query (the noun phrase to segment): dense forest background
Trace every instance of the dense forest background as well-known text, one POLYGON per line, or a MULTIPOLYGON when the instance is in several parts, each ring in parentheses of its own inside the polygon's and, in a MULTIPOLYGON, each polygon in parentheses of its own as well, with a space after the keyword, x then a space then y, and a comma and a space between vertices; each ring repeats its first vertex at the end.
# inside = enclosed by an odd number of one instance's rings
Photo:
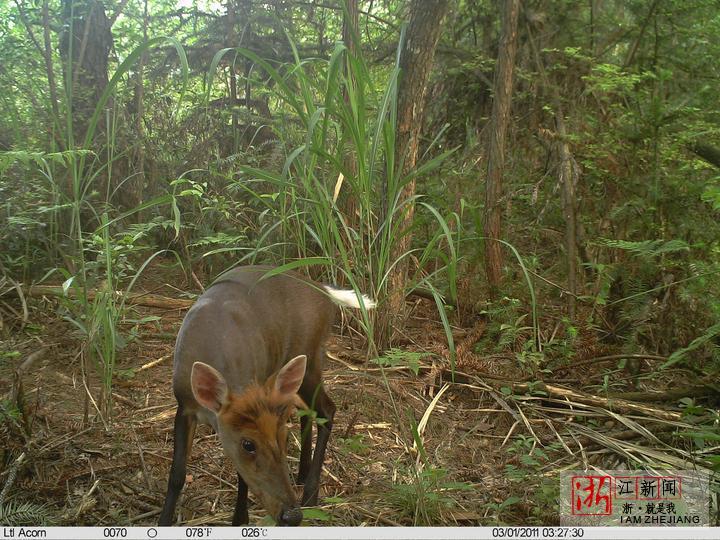
MULTIPOLYGON (((190 300, 223 271, 237 264, 270 263, 368 293, 379 301, 377 312, 356 314, 348 323, 359 363, 394 401, 404 394, 385 372, 402 372, 417 393, 417 416, 396 405, 390 421, 403 444, 393 474, 372 470, 391 485, 381 523, 549 523, 557 518, 556 470, 565 464, 634 467, 650 464, 718 471, 720 348, 720 3, 716 0, 546 0, 328 1, 3 0, 0 5, 0 367, 8 375, 0 411, 1 432, 13 443, 1 450, 0 517, 23 509, 33 521, 72 523, 114 522, 122 513, 72 513, 96 491, 60 494, 46 507, 27 502, 37 462, 50 459, 38 441, 44 428, 31 419, 51 403, 23 400, 21 380, 35 371, 24 357, 60 354, 85 383, 76 428, 112 429, 118 409, 117 391, 145 340, 163 332, 162 316, 139 308, 177 309, 172 301, 190 300), (459 400, 489 401, 514 413, 495 427, 506 451, 484 447, 479 452, 502 452, 495 483, 464 474, 437 456, 431 439, 482 439, 487 423, 457 419, 459 433, 424 432, 444 381, 451 381, 459 400), (544 439, 537 423, 559 415, 564 424, 544 439), (579 417, 558 411, 570 400, 583 410, 579 417), (415 333, 420 316, 435 329, 415 333), (494 494, 488 497, 477 490, 481 482, 494 494), (587 444, 598 458, 588 462, 587 444)), ((353 417, 338 444, 353 456, 371 452, 373 438, 353 432, 353 417)), ((373 517, 347 511, 340 523, 352 525, 373 517)), ((347 493, 332 502, 336 516, 353 495, 347 493)), ((327 520, 333 508, 306 517, 327 520)))

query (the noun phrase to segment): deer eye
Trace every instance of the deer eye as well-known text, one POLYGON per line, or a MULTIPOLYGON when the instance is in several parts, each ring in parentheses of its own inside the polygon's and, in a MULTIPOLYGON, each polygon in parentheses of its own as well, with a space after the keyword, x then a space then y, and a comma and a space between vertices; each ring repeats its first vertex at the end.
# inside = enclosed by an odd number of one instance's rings
POLYGON ((245 439, 244 438, 241 442, 242 447, 247 453, 251 454, 255 454, 256 450, 256 446, 255 445, 252 441, 245 439))

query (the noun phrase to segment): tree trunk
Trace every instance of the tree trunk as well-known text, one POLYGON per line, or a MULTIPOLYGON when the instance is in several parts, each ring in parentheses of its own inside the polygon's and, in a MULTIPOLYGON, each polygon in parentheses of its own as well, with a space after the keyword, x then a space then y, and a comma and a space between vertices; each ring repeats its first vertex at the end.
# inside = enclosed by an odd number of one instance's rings
POLYGON ((352 54, 356 54, 358 49, 359 43, 357 43, 357 39, 359 39, 359 11, 358 0, 346 0, 347 10, 344 14, 343 23, 343 41, 346 45, 352 54))
MULTIPOLYGON (((232 144, 230 153, 233 154, 237 153, 238 149, 239 122, 237 106, 238 95, 237 84, 237 76, 236 71, 235 58, 229 65, 229 85, 230 101, 232 109, 231 136, 232 144)), ((235 5, 235 0, 228 0, 227 5, 227 24, 226 47, 233 48, 239 46, 237 37, 236 26, 237 19, 235 5)))
MULTIPOLYGON (((410 10, 410 19, 400 59, 400 80, 398 92, 395 156, 399 169, 396 173, 400 181, 414 169, 417 157, 424 110, 425 93, 436 46, 439 39, 442 20, 448 8, 448 0, 425 1, 413 0, 410 10)), ((414 214, 414 204, 411 200, 415 194, 415 179, 410 179, 401 189, 399 200, 402 209, 399 213, 398 233, 392 249, 391 262, 397 262, 389 274, 389 298, 384 314, 379 336, 379 347, 384 348, 389 345, 393 326, 405 319, 405 292, 408 264, 405 255, 410 248, 412 237, 410 230, 414 214)), ((388 201, 388 206, 392 207, 392 201, 388 201)), ((394 195, 387 193, 389 198, 394 195)))
POLYGON ((59 144, 61 150, 65 150, 65 141, 58 135, 62 133, 62 128, 60 112, 58 102, 57 86, 56 86, 52 55, 52 45, 50 35, 50 28, 48 0, 44 0, 42 5, 43 39, 44 47, 43 52, 50 95, 52 114, 53 112, 53 126, 54 138, 59 144))
MULTIPOLYGON (((147 52, 143 52, 140 58, 135 80, 135 104, 134 108, 135 112, 135 132, 136 138, 134 171, 132 171, 133 175, 128 187, 130 192, 130 202, 129 206, 132 208, 141 204, 144 198, 144 188, 146 180, 145 171, 145 133, 143 121, 144 109, 144 72, 147 61, 147 52)), ((148 38, 148 0, 144 0, 143 19, 143 42, 147 42, 148 38)), ((139 212, 134 218, 139 222, 143 221, 143 216, 144 212, 139 212)))
POLYGON ((496 295, 500 287, 503 262, 503 250, 499 240, 501 236, 501 201, 503 189, 502 184, 505 162, 505 142, 510 116, 514 69, 517 46, 519 0, 507 0, 502 15, 502 27, 494 85, 494 96, 490 130, 485 200, 484 234, 485 238, 485 270, 491 294, 496 295))
POLYGON ((568 277, 568 313, 570 320, 574 320, 575 315, 577 292, 577 267, 578 253, 584 254, 584 259, 589 260, 584 246, 582 222, 577 219, 578 207, 576 189, 578 173, 578 167, 570 150, 565 122, 563 106, 559 87, 551 84, 540 56, 540 48, 535 42, 532 30, 528 24, 527 30, 530 47, 539 73, 543 88, 550 93, 554 111, 556 130, 555 142, 559 161, 559 174, 558 183, 561 187, 563 216, 565 220, 565 243, 568 277))
MULTIPOLYGON (((346 9, 344 13, 342 35, 350 57, 356 56, 359 48, 359 11, 358 0, 346 0, 346 9)), ((342 200, 342 207, 347 223, 350 228, 356 229, 359 219, 357 207, 357 194, 350 190, 345 190, 342 200)), ((343 156, 344 169, 348 177, 357 175, 357 158, 354 147, 346 139, 347 149, 343 156)), ((354 87, 355 81, 348 61, 346 65, 346 74, 347 84, 354 87)), ((343 88, 343 98, 346 104, 349 102, 348 89, 343 88)))
MULTIPOLYGON (((91 117, 100 98, 108 83, 108 64, 109 54, 113 44, 110 21, 106 15, 105 7, 100 0, 63 0, 63 31, 60 38, 60 50, 69 102, 72 106, 73 130, 67 135, 72 136, 74 146, 82 144, 87 134, 91 117)), ((104 124, 104 115, 101 115, 97 126, 101 131, 104 124)), ((113 106, 109 101, 107 107, 113 106)))
POLYGON ((558 138, 557 144, 559 160, 559 178, 562 191, 562 204, 565 221, 565 242, 568 271, 568 314, 570 321, 574 321, 577 292, 577 222, 576 199, 576 172, 577 168, 569 147, 563 109, 559 95, 555 95, 555 115, 558 138))

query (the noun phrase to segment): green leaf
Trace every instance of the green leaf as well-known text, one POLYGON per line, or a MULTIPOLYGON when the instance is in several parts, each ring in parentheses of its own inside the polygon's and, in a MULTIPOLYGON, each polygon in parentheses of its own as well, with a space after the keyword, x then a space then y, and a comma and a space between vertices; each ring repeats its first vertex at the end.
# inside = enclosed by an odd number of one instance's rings
POLYGON ((331 521, 331 515, 324 511, 318 508, 303 508, 302 510, 304 519, 314 520, 319 521, 331 521))
POLYGON ((660 366, 660 369, 665 369, 684 359, 685 355, 689 352, 691 352, 699 348, 712 340, 717 336, 720 335, 720 323, 709 327, 705 332, 705 333, 694 340, 686 347, 680 349, 672 353, 668 360, 660 366))
POLYGON ((394 367, 407 365, 416 376, 419 374, 420 360, 429 356, 427 353, 407 351, 400 349, 394 348, 385 352, 385 354, 377 358, 371 360, 371 362, 384 367, 394 367))
POLYGON ((501 509, 506 508, 512 505, 516 504, 522 500, 520 497, 514 496, 512 496, 500 503, 500 507, 501 509))
POLYGON ((321 265, 328 266, 332 264, 331 260, 325 257, 309 257, 302 259, 296 260, 270 270, 261 276, 260 281, 282 273, 302 267, 317 265, 321 265))

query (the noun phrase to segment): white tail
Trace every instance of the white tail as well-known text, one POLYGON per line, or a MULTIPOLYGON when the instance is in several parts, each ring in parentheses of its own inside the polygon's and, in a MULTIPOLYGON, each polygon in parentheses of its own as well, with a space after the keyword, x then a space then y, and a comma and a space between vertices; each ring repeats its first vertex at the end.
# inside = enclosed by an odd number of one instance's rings
MULTIPOLYGON (((357 293, 353 290, 341 290, 328 285, 323 285, 323 286, 333 301, 338 304, 344 306, 359 309, 361 308, 359 299, 357 293)), ((366 295, 362 293, 362 301, 366 309, 369 310, 376 308, 376 302, 366 295)))

